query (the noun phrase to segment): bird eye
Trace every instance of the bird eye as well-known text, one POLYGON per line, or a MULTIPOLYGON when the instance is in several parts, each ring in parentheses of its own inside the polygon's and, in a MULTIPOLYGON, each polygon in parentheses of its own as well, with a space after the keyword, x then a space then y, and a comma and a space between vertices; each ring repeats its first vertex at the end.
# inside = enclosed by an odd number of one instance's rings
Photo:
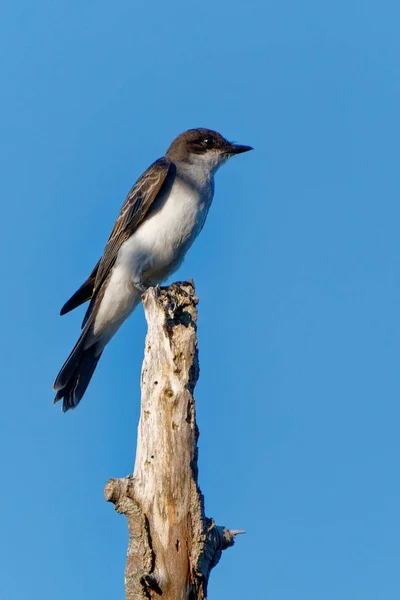
POLYGON ((212 139, 207 137, 203 141, 204 145, 208 148, 211 148, 213 144, 212 139))

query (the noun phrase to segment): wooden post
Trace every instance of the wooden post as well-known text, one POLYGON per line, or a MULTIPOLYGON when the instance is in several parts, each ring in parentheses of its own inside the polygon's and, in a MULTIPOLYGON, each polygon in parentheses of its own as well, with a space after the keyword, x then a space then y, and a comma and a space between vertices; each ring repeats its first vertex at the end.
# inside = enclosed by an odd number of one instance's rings
POLYGON ((232 531, 216 524, 205 516, 203 498, 198 485, 198 434, 193 393, 199 374, 196 328, 197 302, 193 282, 174 283, 168 288, 150 288, 144 295, 143 302, 148 325, 141 383, 141 408, 134 475, 121 479, 110 479, 105 487, 105 499, 114 503, 117 511, 126 515, 128 521, 129 539, 125 577, 126 600, 204 600, 207 596, 207 586, 211 570, 218 562, 223 550, 233 545, 235 536, 242 531, 232 531))

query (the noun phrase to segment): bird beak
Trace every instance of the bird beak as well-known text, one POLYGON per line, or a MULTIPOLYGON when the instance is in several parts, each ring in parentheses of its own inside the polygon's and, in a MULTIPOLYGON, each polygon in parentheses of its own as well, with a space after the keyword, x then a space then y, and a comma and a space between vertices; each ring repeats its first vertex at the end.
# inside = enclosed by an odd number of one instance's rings
POLYGON ((254 149, 250 146, 242 145, 229 143, 228 147, 227 147, 225 152, 230 155, 234 155, 242 153, 249 151, 254 149))

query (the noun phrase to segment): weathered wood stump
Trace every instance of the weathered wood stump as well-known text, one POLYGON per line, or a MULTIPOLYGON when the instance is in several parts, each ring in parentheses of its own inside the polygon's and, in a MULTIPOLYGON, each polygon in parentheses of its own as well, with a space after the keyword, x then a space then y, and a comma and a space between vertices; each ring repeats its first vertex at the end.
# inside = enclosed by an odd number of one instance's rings
POLYGON ((213 520, 205 516, 203 497, 198 485, 198 432, 193 393, 199 374, 196 328, 197 316, 197 299, 192 281, 174 284, 167 288, 150 288, 142 298, 148 325, 141 383, 141 407, 134 474, 122 479, 110 479, 105 488, 106 500, 114 503, 117 511, 126 515, 129 529, 129 542, 125 575, 126 600, 136 600, 162 598, 166 600, 202 600, 206 598, 208 581, 211 570, 218 562, 223 550, 233 545, 235 536, 241 531, 231 531, 221 526, 216 526, 213 520))

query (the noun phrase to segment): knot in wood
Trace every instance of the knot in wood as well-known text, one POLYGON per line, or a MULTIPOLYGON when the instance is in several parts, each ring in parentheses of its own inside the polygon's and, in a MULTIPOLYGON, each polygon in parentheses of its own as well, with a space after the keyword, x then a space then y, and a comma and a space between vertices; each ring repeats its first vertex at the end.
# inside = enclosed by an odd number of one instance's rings
POLYGON ((114 504, 117 504, 120 499, 123 492, 123 487, 120 479, 112 478, 105 484, 104 492, 105 500, 114 504))

